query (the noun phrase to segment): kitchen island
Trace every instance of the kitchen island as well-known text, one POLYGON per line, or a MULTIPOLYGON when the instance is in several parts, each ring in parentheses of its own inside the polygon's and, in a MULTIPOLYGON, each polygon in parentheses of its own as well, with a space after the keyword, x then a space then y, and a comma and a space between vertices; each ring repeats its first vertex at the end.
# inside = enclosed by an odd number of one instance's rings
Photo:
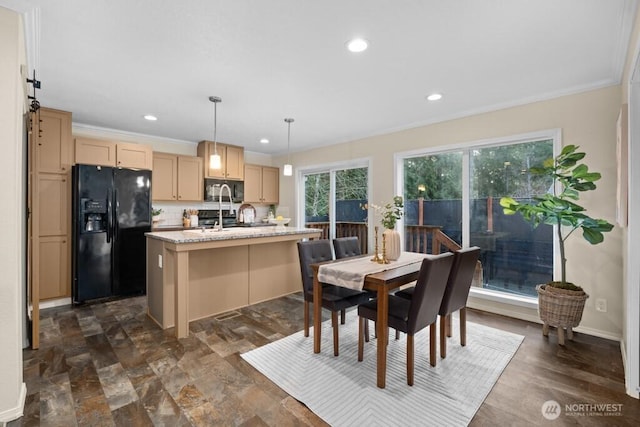
POLYGON ((304 238, 311 239, 320 237, 321 230, 290 227, 256 227, 252 228, 231 228, 215 231, 211 229, 157 232, 146 233, 147 243, 147 285, 148 315, 164 329, 175 326, 175 333, 178 338, 188 337, 190 321, 225 312, 301 290, 300 273, 296 242, 304 238))

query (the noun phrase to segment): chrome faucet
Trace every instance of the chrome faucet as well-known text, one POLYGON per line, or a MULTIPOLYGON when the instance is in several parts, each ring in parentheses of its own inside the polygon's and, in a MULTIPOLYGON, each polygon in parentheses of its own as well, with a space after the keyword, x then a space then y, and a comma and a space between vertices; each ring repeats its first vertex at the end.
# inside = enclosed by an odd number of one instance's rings
POLYGON ((223 229, 222 212, 222 201, 223 191, 225 188, 228 190, 230 205, 232 202, 232 196, 230 187, 225 183, 220 186, 219 197, 219 226, 221 231, 223 229))

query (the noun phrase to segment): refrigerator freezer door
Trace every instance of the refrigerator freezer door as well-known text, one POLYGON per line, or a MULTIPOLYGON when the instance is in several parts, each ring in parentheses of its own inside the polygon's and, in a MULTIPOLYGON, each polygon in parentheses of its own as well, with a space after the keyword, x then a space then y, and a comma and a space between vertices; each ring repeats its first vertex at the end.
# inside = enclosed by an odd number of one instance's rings
POLYGON ((109 191, 113 179, 112 168, 86 165, 78 165, 73 168, 73 229, 72 270, 73 274, 72 293, 74 302, 83 302, 90 299, 100 298, 110 296, 112 292, 112 245, 107 240, 107 231, 97 231, 86 219, 98 217, 107 204, 109 191))
POLYGON ((143 170, 114 169, 114 207, 115 213, 113 242, 114 246, 113 255, 113 295, 123 295, 146 292, 146 239, 143 233, 151 231, 151 172, 143 170))
POLYGON ((78 266, 75 272, 74 281, 74 302, 78 303, 93 299, 111 296, 112 292, 111 247, 111 243, 106 242, 107 232, 82 234, 75 243, 77 250, 74 254, 74 260, 78 266))

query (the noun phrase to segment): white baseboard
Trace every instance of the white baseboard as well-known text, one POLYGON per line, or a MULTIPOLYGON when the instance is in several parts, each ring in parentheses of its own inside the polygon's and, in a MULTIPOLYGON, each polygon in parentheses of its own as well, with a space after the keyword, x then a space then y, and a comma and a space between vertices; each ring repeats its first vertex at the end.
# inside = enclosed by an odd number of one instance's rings
POLYGON ((26 384, 23 382, 21 386, 20 395, 16 407, 7 409, 0 413, 0 425, 5 426, 7 422, 15 420, 23 416, 24 408, 25 403, 27 391, 26 384))
POLYGON ((44 309, 57 307, 66 305, 70 305, 73 303, 72 302, 71 298, 61 298, 57 299, 42 301, 39 304, 39 309, 44 309))
POLYGON ((621 340, 621 335, 595 329, 582 326, 577 327, 572 329, 577 332, 602 338, 620 342, 621 340))
POLYGON ((467 304, 467 307, 479 310, 514 318, 527 321, 541 324, 541 321, 537 315, 530 315, 517 310, 511 310, 504 307, 508 306, 499 307, 495 305, 483 304, 480 300, 476 299, 472 301, 470 297, 467 304))

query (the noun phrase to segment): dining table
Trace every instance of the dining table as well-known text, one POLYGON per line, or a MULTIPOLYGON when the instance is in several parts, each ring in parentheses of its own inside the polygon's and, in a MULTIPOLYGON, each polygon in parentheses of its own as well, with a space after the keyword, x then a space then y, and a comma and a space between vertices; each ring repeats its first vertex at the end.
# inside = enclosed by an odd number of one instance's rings
POLYGON ((320 353, 321 349, 322 293, 322 283, 354 288, 353 283, 359 275, 361 282, 361 289, 373 291, 377 294, 377 317, 376 324, 377 346, 377 386, 384 389, 386 385, 386 370, 388 335, 388 314, 389 292, 416 280, 422 264, 422 260, 433 255, 410 252, 403 252, 397 261, 391 261, 387 264, 380 264, 373 261, 368 265, 372 255, 366 255, 312 264, 313 276, 313 312, 314 322, 313 326, 314 348, 314 353, 320 353), (345 275, 352 280, 344 280, 345 275))

